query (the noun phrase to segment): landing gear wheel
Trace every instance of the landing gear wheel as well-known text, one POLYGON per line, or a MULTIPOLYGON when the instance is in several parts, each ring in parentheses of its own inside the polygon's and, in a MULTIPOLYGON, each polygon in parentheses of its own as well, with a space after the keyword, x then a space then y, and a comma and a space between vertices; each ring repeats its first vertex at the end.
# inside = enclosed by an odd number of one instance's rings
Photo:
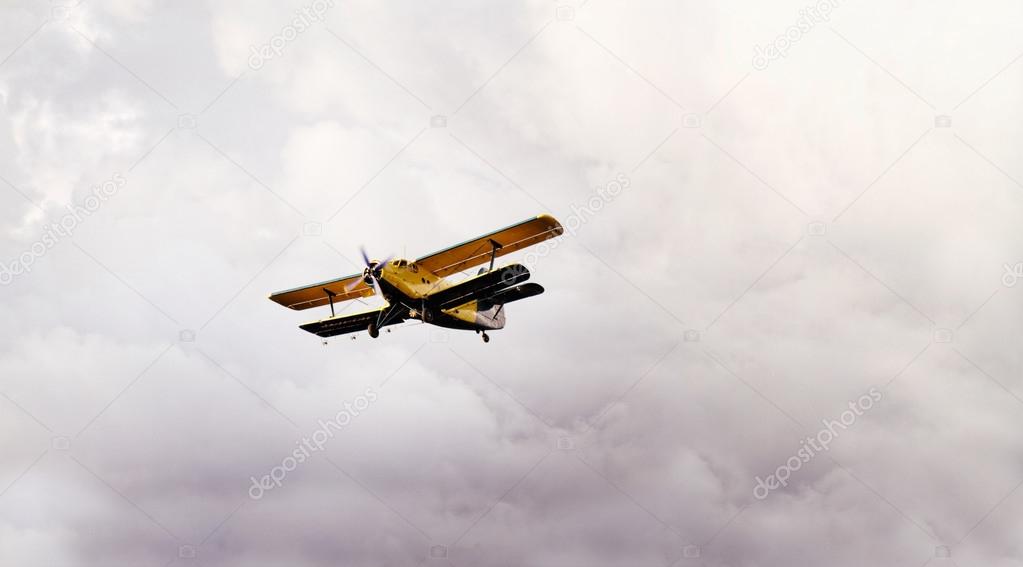
POLYGON ((376 339, 379 335, 379 330, 375 323, 370 323, 367 328, 369 336, 376 339))
POLYGON ((484 332, 482 334, 482 338, 484 342, 484 343, 488 343, 490 340, 490 338, 488 334, 484 332))

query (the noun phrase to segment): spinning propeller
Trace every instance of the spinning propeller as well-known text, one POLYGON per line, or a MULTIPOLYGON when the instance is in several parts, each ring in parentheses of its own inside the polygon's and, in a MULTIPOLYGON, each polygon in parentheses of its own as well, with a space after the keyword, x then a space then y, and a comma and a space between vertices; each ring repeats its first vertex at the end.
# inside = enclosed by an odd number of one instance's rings
POLYGON ((380 292, 378 281, 380 275, 383 267, 393 258, 393 254, 381 261, 374 262, 370 260, 364 248, 360 246, 360 252, 365 266, 362 280, 354 280, 346 286, 346 292, 350 292, 362 281, 368 284, 376 294, 380 292))

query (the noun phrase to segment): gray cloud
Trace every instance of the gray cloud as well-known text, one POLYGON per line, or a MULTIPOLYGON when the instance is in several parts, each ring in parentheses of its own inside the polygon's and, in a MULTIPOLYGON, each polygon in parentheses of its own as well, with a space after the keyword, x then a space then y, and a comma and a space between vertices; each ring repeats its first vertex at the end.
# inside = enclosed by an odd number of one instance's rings
POLYGON ((1019 7, 1003 1, 968 10, 949 2, 901 6, 844 2, 762 71, 753 67, 754 49, 786 33, 807 3, 717 5, 529 2, 503 5, 337 3, 257 69, 249 66, 251 47, 269 43, 308 3, 233 5, 91 0, 74 5, 27 2, 4 7, 0 25, 0 260, 7 266, 29 252, 32 269, 2 286, 0 351, 0 565, 501 565, 1019 565, 1021 517, 1020 286, 1004 285, 1005 266, 1022 262, 1023 173, 1019 167, 1019 7), (360 244, 376 255, 418 256, 539 212, 584 221, 541 258, 519 253, 548 293, 509 308, 509 326, 485 346, 474 335, 411 325, 379 338, 335 339, 323 346, 295 325, 324 315, 284 311, 266 300, 267 292, 354 272, 360 244), (250 499, 249 488, 367 387, 380 397, 262 498, 250 499), (873 386, 884 398, 762 500, 752 490, 873 386), (38 256, 31 252, 53 226, 115 174, 126 183, 38 256), (630 187, 595 211, 582 212, 596 190, 624 176, 630 187))

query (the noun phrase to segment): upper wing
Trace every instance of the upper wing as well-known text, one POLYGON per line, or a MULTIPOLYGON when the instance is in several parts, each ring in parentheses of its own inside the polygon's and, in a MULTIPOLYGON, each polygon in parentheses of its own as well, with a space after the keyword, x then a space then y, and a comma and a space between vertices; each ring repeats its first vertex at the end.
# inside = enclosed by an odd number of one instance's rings
POLYGON ((336 303, 374 295, 372 288, 362 281, 363 274, 355 274, 338 279, 322 282, 288 290, 272 293, 269 297, 272 301, 295 310, 301 310, 330 304, 328 290, 335 295, 332 300, 336 303), (345 290, 346 286, 356 281, 360 282, 350 291, 345 290))
POLYGON ((497 257, 516 251, 562 234, 564 229, 554 217, 544 214, 527 220, 417 259, 415 263, 437 275, 443 277, 489 262, 493 247, 491 240, 502 246, 496 252, 497 257))

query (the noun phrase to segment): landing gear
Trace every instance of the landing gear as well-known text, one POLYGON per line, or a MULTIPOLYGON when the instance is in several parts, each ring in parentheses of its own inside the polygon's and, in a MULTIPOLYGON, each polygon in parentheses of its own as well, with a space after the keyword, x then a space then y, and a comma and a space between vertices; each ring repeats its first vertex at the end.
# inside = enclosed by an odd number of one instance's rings
POLYGON ((371 322, 368 326, 367 330, 370 337, 375 338, 379 337, 379 329, 375 323, 371 322))
POLYGON ((490 340, 490 339, 489 335, 485 332, 482 333, 482 338, 484 342, 484 343, 488 343, 490 340))

